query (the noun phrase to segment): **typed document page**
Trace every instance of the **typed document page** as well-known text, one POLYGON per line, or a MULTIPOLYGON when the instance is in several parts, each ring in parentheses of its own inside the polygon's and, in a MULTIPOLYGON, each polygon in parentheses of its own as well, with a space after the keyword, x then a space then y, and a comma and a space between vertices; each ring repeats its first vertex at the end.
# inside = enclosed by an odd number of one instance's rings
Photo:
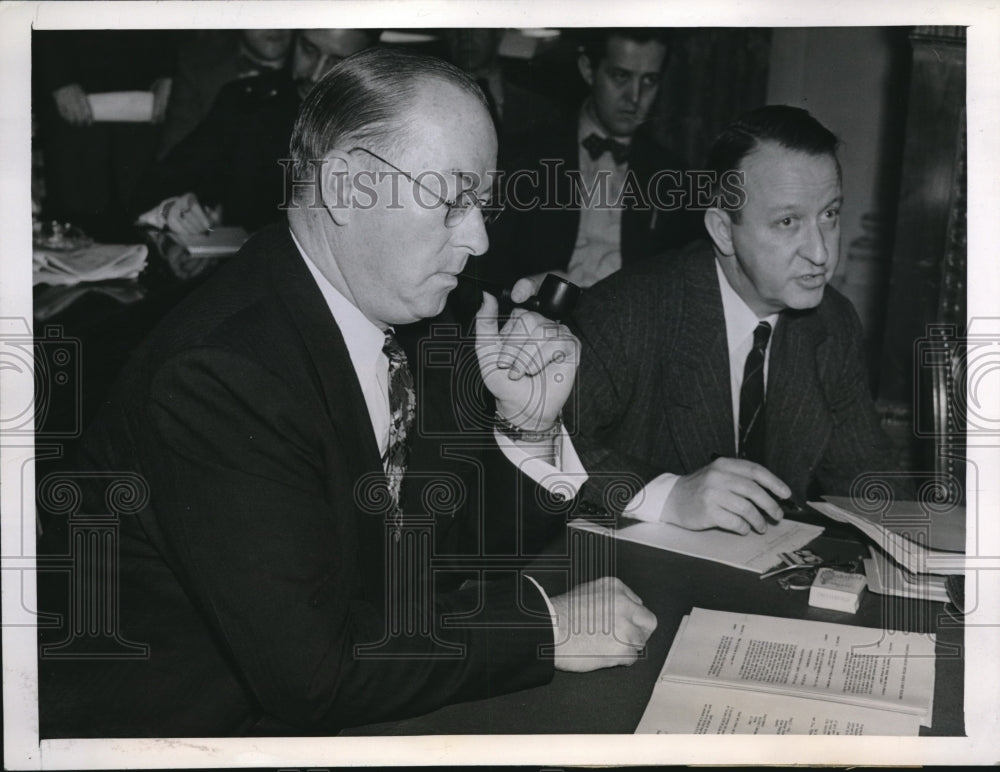
POLYGON ((864 727, 879 726, 878 733, 912 733, 909 728, 931 724, 935 665, 934 636, 830 623, 695 609, 682 623, 663 668, 647 710, 646 731, 792 733, 790 720, 796 716, 794 733, 868 733, 864 727), (877 722, 869 711, 896 713, 907 718, 884 717, 877 722), (659 717, 673 715, 673 728, 659 727, 659 717), (794 704, 804 698, 805 707, 794 704), (852 726, 850 716, 858 717, 852 726))
POLYGON ((657 684, 636 733, 702 734, 821 735, 868 735, 917 736, 921 719, 915 715, 821 700, 662 680, 657 684))

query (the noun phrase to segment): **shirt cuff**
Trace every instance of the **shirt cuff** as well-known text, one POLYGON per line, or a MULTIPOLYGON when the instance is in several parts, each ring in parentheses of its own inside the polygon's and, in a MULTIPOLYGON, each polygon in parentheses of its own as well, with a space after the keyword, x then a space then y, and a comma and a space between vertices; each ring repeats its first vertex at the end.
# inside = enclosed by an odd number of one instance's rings
POLYGON ((580 487, 586 482, 588 476, 578 456, 566 430, 564 425, 555 441, 558 445, 556 456, 558 467, 532 456, 517 446, 515 442, 500 432, 494 429, 494 438, 503 455, 522 472, 550 493, 557 494, 566 499, 573 498, 578 495, 580 487))
POLYGON ((648 522, 665 522, 669 520, 664 517, 666 502, 676 483, 679 479, 679 475, 664 473, 655 478, 642 488, 623 510, 623 515, 648 522))
POLYGON ((142 226, 147 226, 162 230, 166 228, 166 217, 170 207, 175 206, 177 202, 183 196, 173 196, 165 199, 149 210, 141 214, 136 220, 136 224, 142 226))
POLYGON ((554 608, 547 594, 538 582, 532 577, 528 575, 524 575, 524 577, 533 583, 541 595, 547 607, 554 632, 556 628, 556 616, 554 608))

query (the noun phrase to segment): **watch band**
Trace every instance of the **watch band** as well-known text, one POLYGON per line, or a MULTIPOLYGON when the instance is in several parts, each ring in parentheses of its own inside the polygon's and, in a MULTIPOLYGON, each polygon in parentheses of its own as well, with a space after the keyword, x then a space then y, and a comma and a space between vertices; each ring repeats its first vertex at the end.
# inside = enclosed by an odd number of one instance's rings
POLYGON ((562 426, 561 417, 549 428, 542 431, 529 431, 515 425, 498 413, 494 417, 494 428, 512 440, 533 443, 553 440, 560 434, 562 426))

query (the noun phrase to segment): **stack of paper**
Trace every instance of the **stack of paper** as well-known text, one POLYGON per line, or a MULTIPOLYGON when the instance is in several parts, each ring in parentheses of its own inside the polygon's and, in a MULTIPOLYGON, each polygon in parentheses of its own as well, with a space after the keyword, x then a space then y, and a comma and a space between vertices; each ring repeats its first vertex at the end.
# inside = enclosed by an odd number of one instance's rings
POLYGON ((946 580, 944 576, 929 574, 914 574, 906 570, 892 560, 880 549, 869 546, 871 558, 864 560, 865 572, 868 582, 868 587, 871 591, 879 594, 913 598, 938 602, 948 602, 949 598, 946 588, 946 580))
POLYGON ((692 531, 668 523, 635 522, 615 528, 595 524, 585 520, 571 521, 571 527, 609 535, 615 538, 720 563, 760 574, 782 563, 781 554, 793 552, 807 545, 824 531, 818 526, 787 520, 769 526, 763 534, 752 533, 745 536, 718 529, 692 531))
POLYGON ((918 735, 920 726, 930 726, 933 709, 935 662, 935 636, 821 622, 695 609, 682 622, 636 733, 724 734, 918 735))
POLYGON ((840 522, 852 524, 877 544, 906 570, 915 575, 928 574, 960 574, 964 572, 962 557, 965 545, 965 509, 957 506, 947 512, 923 506, 918 502, 895 502, 877 514, 868 513, 852 505, 850 498, 826 497, 826 501, 808 503, 811 507, 822 514, 840 522))
POLYGON ((39 249, 33 250, 33 284, 66 285, 88 282, 136 278, 146 265, 148 250, 145 245, 94 245, 78 250, 62 252, 39 249))

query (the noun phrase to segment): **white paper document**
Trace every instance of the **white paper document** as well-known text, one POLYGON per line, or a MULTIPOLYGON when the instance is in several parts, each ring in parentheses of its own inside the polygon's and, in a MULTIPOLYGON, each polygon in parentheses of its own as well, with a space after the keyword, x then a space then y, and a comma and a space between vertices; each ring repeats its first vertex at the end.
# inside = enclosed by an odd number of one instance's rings
POLYGON ((830 623, 696 609, 681 624, 638 729, 637 733, 840 734, 917 735, 920 725, 930 726, 933 707, 935 660, 935 636, 830 623))
POLYGON ((913 715, 805 698, 783 696, 710 686, 674 682, 657 689, 635 733, 682 734, 750 734, 771 735, 794 734, 817 735, 872 735, 915 736, 919 734, 919 718, 913 715))
POLYGON ((868 582, 868 587, 873 593, 903 597, 908 597, 943 603, 949 600, 944 576, 928 574, 912 574, 893 561, 881 550, 873 546, 869 546, 870 559, 864 559, 865 571, 868 582))
MULTIPOLYGON (((828 501, 809 502, 809 506, 831 519, 853 525, 881 547, 896 561, 907 570, 914 574, 962 574, 965 570, 961 554, 951 550, 932 549, 880 524, 873 517, 863 515, 828 501)), ((952 534, 946 542, 952 545, 956 544, 956 537, 952 534)), ((961 516, 964 532, 964 512, 961 516)), ((842 503, 847 500, 837 499, 842 503)), ((913 506, 920 506, 914 502, 913 506)))
POLYGON ((610 535, 615 538, 720 563, 734 567, 761 573, 783 563, 779 553, 792 552, 805 546, 823 532, 823 527, 787 520, 769 526, 763 534, 752 533, 745 536, 717 529, 694 531, 665 523, 638 522, 615 529, 581 520, 571 522, 572 527, 610 535))
POLYGON ((148 123, 152 121, 154 96, 151 91, 121 91, 88 94, 87 98, 90 105, 94 121, 101 122, 137 122, 148 123))
POLYGON ((966 507, 957 504, 946 508, 914 501, 893 501, 877 512, 867 512, 848 497, 824 496, 825 501, 852 515, 913 541, 920 541, 923 546, 933 550, 964 553, 966 542, 966 507))

